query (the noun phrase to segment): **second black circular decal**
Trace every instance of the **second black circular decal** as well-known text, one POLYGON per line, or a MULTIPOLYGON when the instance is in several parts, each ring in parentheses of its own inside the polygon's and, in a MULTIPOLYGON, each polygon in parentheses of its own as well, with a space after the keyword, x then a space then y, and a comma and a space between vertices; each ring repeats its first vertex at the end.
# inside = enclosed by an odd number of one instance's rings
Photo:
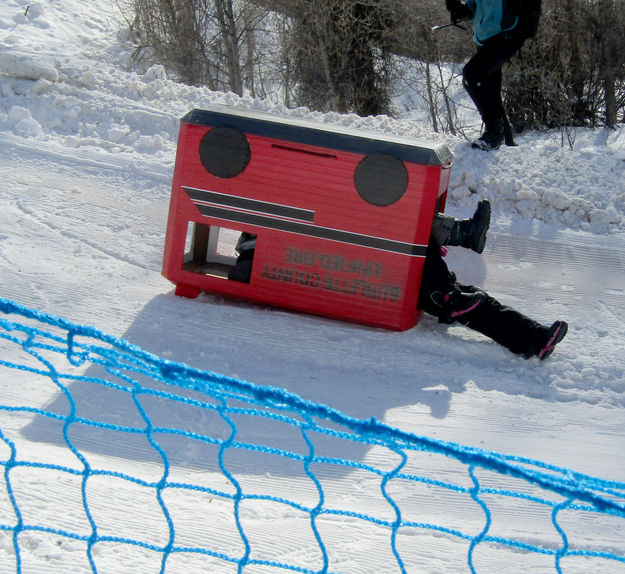
POLYGON ((368 203, 378 206, 388 206, 399 200, 404 194, 408 185, 408 173, 402 161, 390 155, 382 153, 376 153, 364 157, 357 166, 354 175, 354 181, 358 194, 368 203))

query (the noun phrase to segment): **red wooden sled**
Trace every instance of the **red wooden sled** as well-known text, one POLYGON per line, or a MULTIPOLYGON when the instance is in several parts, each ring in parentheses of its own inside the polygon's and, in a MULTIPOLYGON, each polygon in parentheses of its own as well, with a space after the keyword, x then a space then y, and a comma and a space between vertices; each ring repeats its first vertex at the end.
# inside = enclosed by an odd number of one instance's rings
POLYGON ((397 330, 412 328, 420 316, 417 301, 427 243, 434 214, 443 211, 453 156, 445 145, 432 145, 412 139, 322 123, 222 107, 205 110, 193 110, 181 120, 163 262, 163 275, 176 285, 176 295, 195 297, 202 291, 251 300, 264 304, 397 330), (247 232, 258 236, 249 283, 227 279, 235 261, 232 253, 224 255, 220 246, 224 236, 247 232))

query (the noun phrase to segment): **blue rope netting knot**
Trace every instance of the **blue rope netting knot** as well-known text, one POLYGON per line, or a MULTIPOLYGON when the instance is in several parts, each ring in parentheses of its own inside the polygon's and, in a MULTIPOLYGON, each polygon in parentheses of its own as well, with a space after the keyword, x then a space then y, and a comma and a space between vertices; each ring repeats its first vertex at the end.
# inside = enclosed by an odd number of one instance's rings
POLYGON ((254 384, 158 358, 121 339, 0 298, 0 461, 4 474, 0 484, 0 570, 35 571, 36 560, 65 560, 72 572, 102 572, 131 554, 135 564, 151 564, 151 571, 253 571, 254 567, 305 573, 367 572, 371 553, 384 557, 384 572, 426 572, 431 549, 441 547, 436 561, 477 572, 505 571, 501 565, 506 556, 516 564, 534 559, 561 574, 569 563, 600 572, 625 570, 625 483, 604 480, 534 460, 491 452, 407 433, 375 420, 357 420, 329 407, 306 401, 284 390, 254 384), (37 555, 31 548, 50 537, 57 542, 54 557, 37 555))

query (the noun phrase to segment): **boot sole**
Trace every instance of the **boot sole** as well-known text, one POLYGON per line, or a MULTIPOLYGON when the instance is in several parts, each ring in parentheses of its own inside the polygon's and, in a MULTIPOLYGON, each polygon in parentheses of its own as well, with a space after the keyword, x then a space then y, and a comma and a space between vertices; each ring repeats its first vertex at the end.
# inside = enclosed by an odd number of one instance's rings
POLYGON ((480 204, 484 203, 486 205, 484 217, 484 223, 482 227, 482 231, 476 241, 474 242, 473 249, 476 253, 481 254, 485 247, 486 241, 486 237, 488 230, 490 226, 491 218, 491 208, 490 203, 485 200, 481 200, 480 204))
POLYGON ((484 151, 492 151, 500 148, 501 144, 494 146, 485 143, 483 144, 475 142, 471 144, 473 149, 478 149, 484 151))

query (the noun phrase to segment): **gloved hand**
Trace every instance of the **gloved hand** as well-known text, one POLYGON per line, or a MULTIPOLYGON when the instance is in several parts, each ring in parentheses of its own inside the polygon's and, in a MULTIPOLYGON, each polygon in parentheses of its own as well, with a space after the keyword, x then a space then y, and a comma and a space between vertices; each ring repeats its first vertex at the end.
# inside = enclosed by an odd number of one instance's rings
POLYGON ((451 23, 455 25, 459 22, 472 19, 473 15, 471 11, 465 3, 460 0, 446 0, 446 7, 450 14, 450 19, 451 23))
POLYGON ((424 311, 437 317, 440 323, 450 324, 475 310, 487 297, 486 293, 478 289, 466 292, 462 290, 460 286, 456 283, 448 293, 437 291, 429 294, 429 298, 424 301, 422 307, 424 311))

